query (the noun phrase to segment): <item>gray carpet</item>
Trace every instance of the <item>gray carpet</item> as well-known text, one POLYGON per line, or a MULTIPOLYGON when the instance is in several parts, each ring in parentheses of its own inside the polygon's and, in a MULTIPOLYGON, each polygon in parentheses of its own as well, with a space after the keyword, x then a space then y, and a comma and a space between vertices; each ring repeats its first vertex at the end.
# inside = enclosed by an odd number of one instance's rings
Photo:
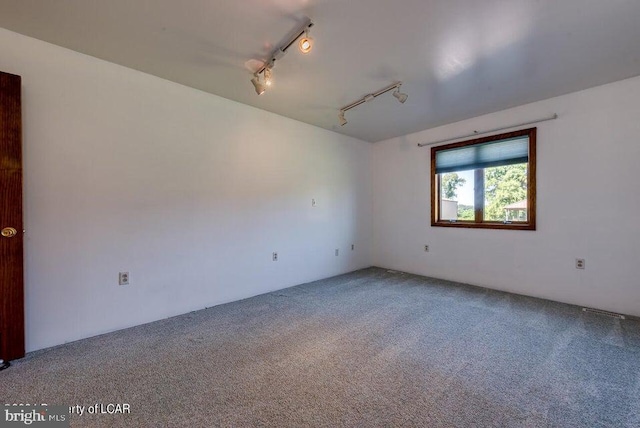
POLYGON ((40 403, 89 406, 98 403, 130 403, 132 412, 127 415, 72 415, 72 427, 175 427, 250 426, 293 427, 313 426, 525 427, 640 427, 640 322, 584 313, 578 307, 370 267, 364 270, 29 354, 0 375, 0 399, 6 403, 40 403))

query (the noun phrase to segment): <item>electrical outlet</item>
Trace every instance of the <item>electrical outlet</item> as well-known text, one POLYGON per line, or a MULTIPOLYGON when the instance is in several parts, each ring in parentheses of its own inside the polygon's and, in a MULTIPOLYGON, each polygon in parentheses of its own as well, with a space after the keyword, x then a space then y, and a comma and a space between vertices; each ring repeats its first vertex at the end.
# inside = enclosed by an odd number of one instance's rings
POLYGON ((129 285, 129 272, 120 272, 119 275, 119 285, 129 285))
POLYGON ((425 245, 424 247, 424 251, 427 252, 429 252, 429 245, 425 245))
POLYGON ((585 259, 576 259, 575 263, 576 267, 576 269, 585 269, 585 259))
POLYGON ((355 250, 355 246, 353 243, 351 246, 351 250, 354 251, 355 250))
POLYGON ((316 207, 317 206, 317 202, 316 202, 315 198, 312 198, 312 207, 316 207))
POLYGON ((272 259, 274 262, 278 261, 278 254, 277 252, 273 252, 272 255, 272 259))
POLYGON ((339 256, 339 249, 335 249, 335 256, 339 256))

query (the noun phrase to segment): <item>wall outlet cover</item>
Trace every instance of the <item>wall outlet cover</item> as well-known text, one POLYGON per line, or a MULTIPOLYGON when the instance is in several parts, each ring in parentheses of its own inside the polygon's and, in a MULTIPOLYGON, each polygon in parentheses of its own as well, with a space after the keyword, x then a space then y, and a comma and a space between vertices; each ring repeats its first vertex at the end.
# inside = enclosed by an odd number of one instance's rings
POLYGON ((129 272, 120 272, 119 275, 119 285, 129 285, 130 275, 129 277, 129 272))

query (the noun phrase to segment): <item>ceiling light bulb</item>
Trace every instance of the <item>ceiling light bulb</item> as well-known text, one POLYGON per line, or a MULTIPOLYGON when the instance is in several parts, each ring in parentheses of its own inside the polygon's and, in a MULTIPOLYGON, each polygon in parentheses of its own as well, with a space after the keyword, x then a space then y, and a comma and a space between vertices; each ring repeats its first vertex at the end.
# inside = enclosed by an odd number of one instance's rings
POLYGON ((348 123, 345 117, 345 113, 344 111, 340 111, 338 116, 340 125, 343 126, 348 123))
POLYGON ((251 81, 254 86, 255 90, 258 95, 262 95, 265 91, 266 90, 265 85, 260 82, 257 75, 256 74, 252 80, 251 78, 251 81))
POLYGON ((393 92, 393 96, 401 103, 403 103, 407 100, 408 96, 407 94, 399 92, 399 87, 393 92))
POLYGON ((270 68, 265 68, 264 73, 264 79, 265 83, 267 86, 271 86, 273 82, 272 77, 272 73, 270 68))
POLYGON ((309 38, 308 32, 305 31, 305 36, 300 39, 299 44, 299 50, 304 54, 306 54, 310 52, 313 46, 313 40, 310 36, 309 38))

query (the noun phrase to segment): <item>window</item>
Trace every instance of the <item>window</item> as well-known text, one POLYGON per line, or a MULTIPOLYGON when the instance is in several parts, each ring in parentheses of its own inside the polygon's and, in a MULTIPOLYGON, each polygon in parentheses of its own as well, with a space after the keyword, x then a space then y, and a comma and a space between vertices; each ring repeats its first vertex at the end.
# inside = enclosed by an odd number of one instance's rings
POLYGON ((434 147, 431 150, 431 162, 432 226, 500 229, 535 230, 535 214, 536 128, 434 147))

